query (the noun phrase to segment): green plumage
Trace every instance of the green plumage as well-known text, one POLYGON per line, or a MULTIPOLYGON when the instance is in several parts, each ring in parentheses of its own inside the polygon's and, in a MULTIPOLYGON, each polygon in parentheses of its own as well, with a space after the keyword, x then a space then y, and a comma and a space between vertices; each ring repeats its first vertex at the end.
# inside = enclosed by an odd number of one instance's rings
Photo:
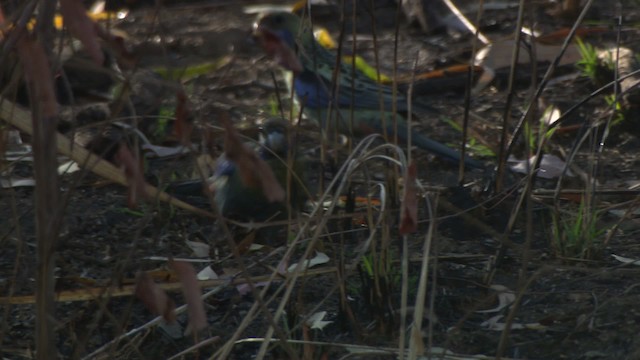
MULTIPOLYGON (((459 153, 414 131, 408 134, 406 119, 403 115, 408 112, 408 100, 402 93, 395 93, 391 87, 376 82, 347 63, 337 61, 336 55, 323 47, 314 39, 310 24, 292 13, 281 12, 263 14, 254 25, 255 34, 267 53, 276 59, 280 65, 294 73, 293 89, 307 117, 315 121, 325 130, 335 131, 354 136, 361 136, 375 133, 388 135, 390 140, 396 137, 402 142, 406 143, 410 135, 414 145, 447 159, 458 162, 461 157, 459 153)), ((472 167, 482 168, 483 164, 467 156, 465 164, 472 167)), ((433 112, 428 106, 414 103, 414 107, 420 107, 433 112)))

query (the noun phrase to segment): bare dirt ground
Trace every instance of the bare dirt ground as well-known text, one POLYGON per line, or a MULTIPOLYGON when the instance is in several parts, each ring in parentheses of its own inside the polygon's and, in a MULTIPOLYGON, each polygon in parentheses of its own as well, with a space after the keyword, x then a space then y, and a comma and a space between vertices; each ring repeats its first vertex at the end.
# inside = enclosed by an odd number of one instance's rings
MULTIPOLYGON (((420 181, 426 186, 433 201, 439 193, 438 224, 432 246, 427 309, 421 334, 427 346, 445 348, 459 354, 495 356, 504 337, 505 357, 521 359, 640 359, 640 293, 637 267, 617 261, 611 254, 639 259, 638 220, 632 214, 623 219, 608 210, 638 197, 627 189, 639 179, 640 165, 637 118, 631 111, 621 124, 612 128, 601 156, 600 168, 595 174, 599 189, 621 190, 599 196, 598 230, 604 230, 595 240, 601 243, 617 223, 616 233, 587 260, 563 258, 554 242, 551 194, 534 195, 528 212, 522 211, 508 237, 503 234, 524 184, 522 175, 509 173, 505 181, 507 190, 497 194, 479 192, 493 177, 478 170, 467 174, 466 183, 473 183, 474 195, 455 187, 458 168, 420 151, 414 151, 420 181), (493 312, 505 294, 516 294, 518 301, 493 312), (458 217, 448 204, 470 211, 458 217), (511 331, 503 331, 508 314, 513 316, 511 331)), ((139 59, 137 72, 170 66, 179 69, 226 58, 222 67, 182 82, 197 126, 205 124, 219 125, 217 116, 223 108, 240 128, 250 128, 271 114, 277 89, 285 89, 277 67, 248 36, 255 15, 244 13, 245 7, 259 1, 209 2, 137 9, 112 25, 127 34, 126 42, 139 59)), ((151 256, 194 257, 185 239, 210 245, 211 263, 194 263, 197 270, 209 265, 219 273, 240 268, 217 221, 160 203, 141 204, 136 210, 127 209, 127 188, 103 182, 96 175, 75 173, 61 176, 64 218, 58 251, 56 273, 58 290, 126 284, 138 271, 164 269, 167 263, 151 256)), ((377 240, 388 239, 389 279, 383 286, 384 302, 375 302, 375 287, 359 254, 361 243, 373 230, 351 220, 352 232, 340 232, 341 222, 315 248, 329 255, 327 267, 353 265, 339 280, 335 272, 301 279, 287 304, 287 316, 278 324, 290 340, 309 340, 397 349, 400 324, 400 262, 403 243, 395 228, 381 228, 377 240), (325 320, 332 322, 321 330, 300 327, 303 317, 317 311, 328 311, 325 320)), ((62 358, 83 358, 116 337, 150 321, 154 317, 134 296, 57 303, 57 345, 62 358)), ((0 289, 2 295, 33 295, 36 258, 33 188, 0 189, 0 289)), ((401 20, 398 71, 409 71, 417 60, 418 69, 426 70, 467 61, 470 51, 470 36, 434 30, 427 34, 401 20)), ((254 297, 229 286, 205 300, 209 326, 205 335, 221 338, 185 358, 209 358, 238 328, 254 302, 254 297)), ((167 358, 193 345, 193 338, 173 335, 165 327, 153 327, 110 346, 96 358, 139 359, 167 358)), ((0 349, 4 359, 30 358, 34 349, 34 307, 30 304, 0 306, 0 349)), ((504 77, 472 97, 470 108, 482 117, 471 124, 484 143, 497 149, 507 93, 504 77)), ((432 138, 454 145, 461 136, 444 118, 461 119, 464 106, 462 91, 446 91, 428 97, 428 103, 442 112, 443 116, 419 119, 417 126, 432 138)), ((626 25, 640 20, 637 2, 629 1, 620 5, 598 2, 587 16, 591 23, 608 27, 606 33, 588 38, 590 43, 601 48, 615 45, 616 34, 611 25, 621 5, 626 25)), ((290 237, 279 231, 255 239, 266 247, 242 256, 252 275, 267 275, 277 266, 290 237)), ((565 111, 598 88, 582 76, 571 76, 550 85, 541 98, 565 111)), ((193 155, 170 159, 149 159, 145 166, 148 181, 160 185, 193 174, 193 155)), ((415 298, 425 235, 429 226, 427 208, 421 208, 419 232, 409 237, 409 304, 415 298)), ((485 13, 480 29, 494 40, 512 35, 518 7, 505 7, 485 13)), ((394 8, 379 12, 377 34, 382 69, 390 74, 393 67, 394 8)), ((320 171, 317 128, 304 124, 300 148, 313 159, 308 164, 316 183, 331 180, 331 169, 320 171)), ((609 107, 601 96, 584 104, 571 116, 571 124, 593 123, 606 118, 609 107)), ((566 156, 581 131, 558 132, 546 146, 550 153, 566 156)), ((515 83, 513 121, 508 124, 511 132, 531 95, 530 80, 515 83)), ((588 160, 593 154, 586 145, 572 161, 585 172, 563 182, 565 189, 583 189, 588 160)), ((344 346, 314 345, 308 358, 325 359, 347 358, 344 346)), ((564 26, 536 6, 526 16, 547 32, 564 26)), ((250 359, 256 356, 260 343, 248 342, 237 343, 229 359, 250 359)), ((261 315, 241 334, 240 339, 265 336, 268 321, 261 315)), ((621 45, 637 51, 638 28, 624 25, 621 45)), ((175 90, 168 88, 157 105, 163 109, 175 108, 175 90)), ((316 19, 337 37, 339 27, 335 16, 327 15, 316 19)), ((266 355, 270 360, 291 357, 275 344, 266 355)), ((14 163, 13 174, 31 175, 29 163, 14 163)), ((557 179, 535 181, 535 189, 555 189, 557 179)), ((372 61, 372 42, 364 40, 360 54, 372 61)), ((362 354, 350 358, 397 358, 392 354, 362 354)), ((578 204, 562 201, 568 215, 578 213, 578 204)), ((310 348, 294 344, 300 358, 310 348)), ((245 230, 233 228, 236 239, 243 239, 245 230)), ((497 158, 473 154, 492 165, 497 158)), ((184 303, 180 293, 170 293, 178 305, 184 303)), ((184 328, 188 317, 179 314, 178 323, 184 328)), ((364 19, 357 32, 368 34, 364 19)), ((266 308, 274 312, 278 302, 270 302, 266 308)), ((193 200, 207 208, 207 198, 193 200)), ((272 289, 266 296, 283 296, 272 289)), ((566 73, 575 74, 579 71, 570 66, 566 73)), ((222 135, 213 142, 222 145, 222 135)), ((367 193, 361 185, 355 192, 367 193)), ((344 161, 344 151, 337 162, 344 161)))

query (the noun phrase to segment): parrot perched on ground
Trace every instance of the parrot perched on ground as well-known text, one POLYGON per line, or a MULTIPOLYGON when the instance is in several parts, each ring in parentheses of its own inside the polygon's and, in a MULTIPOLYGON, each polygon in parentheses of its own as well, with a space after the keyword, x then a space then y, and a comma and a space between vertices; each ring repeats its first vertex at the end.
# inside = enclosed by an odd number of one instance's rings
MULTIPOLYGON (((402 114, 408 112, 407 97, 400 93, 393 94, 392 88, 376 82, 347 63, 337 61, 336 55, 322 46, 316 41, 310 24, 294 14, 286 12, 273 12, 260 15, 254 25, 254 35, 267 54, 275 59, 284 68, 294 73, 293 89, 306 116, 315 121, 326 131, 337 131, 348 135, 361 136, 374 133, 385 134, 391 138, 396 135, 399 140, 406 143, 407 139, 407 123, 402 114), (339 71, 335 74, 334 67, 339 64, 339 71), (392 110, 396 111, 395 118, 392 110)), ((461 157, 458 152, 412 130, 411 138, 414 145, 448 160, 458 162, 461 157)), ((484 168, 484 164, 466 156, 465 165, 476 168, 484 168)))
POLYGON ((269 199, 269 194, 265 194, 265 189, 259 185, 263 180, 266 174, 260 172, 260 167, 245 168, 244 173, 235 161, 229 159, 228 154, 224 154, 218 159, 214 174, 208 182, 213 196, 215 205, 221 215, 227 218, 242 221, 261 221, 286 218, 290 211, 296 212, 301 210, 307 198, 305 186, 306 180, 303 176, 303 167, 301 159, 290 152, 288 129, 288 121, 273 118, 266 121, 261 128, 260 145, 256 152, 259 158, 263 160, 271 169, 277 181, 286 194, 283 201, 279 200, 269 199), (294 157, 292 161, 287 161, 290 155, 294 157))

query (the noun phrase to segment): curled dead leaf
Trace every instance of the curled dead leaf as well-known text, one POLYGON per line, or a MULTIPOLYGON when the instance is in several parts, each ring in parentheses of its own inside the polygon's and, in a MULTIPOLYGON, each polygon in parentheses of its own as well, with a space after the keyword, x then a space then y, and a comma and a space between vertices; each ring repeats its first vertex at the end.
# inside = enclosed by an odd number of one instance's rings
POLYGON ((175 130, 176 136, 182 144, 186 146, 190 144, 191 135, 193 128, 193 124, 190 118, 190 111, 189 102, 187 97, 183 89, 180 89, 176 95, 176 113, 175 130))
POLYGON ((99 33, 98 26, 87 14, 81 0, 60 0, 60 11, 64 19, 64 23, 71 34, 82 42, 87 52, 99 67, 104 63, 104 54, 102 51, 98 35, 99 33))
POLYGON ((186 262, 170 260, 169 262, 171 266, 177 274, 182 286, 183 294, 186 302, 189 321, 189 325, 185 331, 186 336, 190 333, 196 333, 207 326, 206 312, 205 311, 201 295, 201 289, 197 277, 197 273, 191 264, 186 262))
POLYGON ((286 194, 269 165, 257 155, 255 151, 246 146, 241 140, 236 130, 226 114, 221 117, 221 121, 226 131, 225 136, 224 150, 228 159, 234 162, 236 166, 241 179, 244 185, 251 188, 260 188, 263 194, 268 201, 273 202, 284 201, 286 194))
POLYGON ((19 57, 24 69, 24 73, 30 89, 34 92, 32 94, 30 90, 31 104, 37 104, 40 111, 45 118, 54 118, 57 114, 58 110, 58 106, 54 89, 52 73, 51 72, 49 62, 43 47, 37 40, 27 36, 21 36, 17 43, 19 57))
POLYGON ((158 286, 157 285, 148 273, 140 271, 136 277, 136 281, 135 294, 153 314, 163 317, 167 323, 171 323, 175 322, 175 304, 171 298, 169 298, 165 291, 158 286))
POLYGON ((119 146, 118 150, 114 157, 115 162, 124 168, 124 172, 128 182, 128 187, 129 191, 128 196, 128 200, 129 206, 133 208, 137 202, 139 195, 146 199, 147 195, 145 190, 146 185, 141 168, 141 166, 135 155, 131 151, 128 146, 122 143, 119 146))

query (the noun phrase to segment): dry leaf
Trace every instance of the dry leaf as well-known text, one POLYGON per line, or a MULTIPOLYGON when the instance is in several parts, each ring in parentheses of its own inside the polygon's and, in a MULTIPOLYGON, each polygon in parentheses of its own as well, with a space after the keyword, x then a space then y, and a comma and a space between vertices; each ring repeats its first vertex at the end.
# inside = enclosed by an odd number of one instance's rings
POLYGON ((167 323, 171 323, 175 322, 175 304, 172 299, 168 297, 164 290, 159 287, 147 273, 140 271, 136 277, 136 283, 135 294, 153 314, 163 317, 167 323))
POLYGON ((170 264, 176 273, 177 273, 182 285, 183 294, 187 304, 189 323, 185 331, 185 335, 188 335, 193 332, 195 334, 207 326, 207 321, 204 306, 201 295, 201 289, 198 283, 196 272, 192 265, 186 262, 176 261, 170 260, 170 264))
POLYGON ((19 130, 10 128, 5 130, 0 131, 0 157, 8 161, 17 161, 28 162, 33 161, 33 153, 31 145, 24 143, 19 130))
POLYGON ((219 279, 221 277, 210 267, 212 266, 207 266, 198 273, 197 276, 198 280, 202 281, 205 280, 219 279))
POLYGON ((241 140, 237 132, 231 123, 227 115, 222 115, 221 121, 226 131, 224 148, 226 157, 235 163, 240 177, 245 186, 251 188, 261 188, 264 196, 270 202, 275 202, 284 201, 286 194, 282 187, 279 183, 269 165, 263 160, 251 149, 246 146, 241 140))
POLYGON ((5 20, 4 15, 1 8, 0 9, 0 40, 3 40, 7 31, 5 24, 5 20))
MULTIPOLYGON (((511 67, 513 48, 515 45, 515 41, 511 39, 507 39, 501 41, 495 42, 481 49, 476 56, 476 64, 492 70, 497 70, 511 67)), ((562 47, 561 45, 556 45, 536 44, 536 53, 534 57, 537 62, 552 62, 560 52, 562 47)), ((574 64, 582 58, 577 46, 574 44, 570 44, 565 51, 559 63, 560 66, 574 64)), ((519 54, 518 64, 529 64, 531 59, 528 49, 522 48, 519 54)))
POLYGON ((97 65, 102 66, 104 62, 104 55, 99 40, 99 35, 98 25, 89 18, 83 5, 81 0, 60 0, 60 10, 63 17, 65 25, 71 34, 82 42, 87 52, 96 63, 97 65))
POLYGON ((416 181, 417 175, 417 171, 415 163, 413 163, 408 166, 406 177, 405 175, 404 193, 401 208, 400 222, 399 231, 402 236, 417 231, 418 217, 417 213, 418 209, 418 199, 416 181))
POLYGON ((628 264, 633 265, 640 266, 640 260, 631 258, 624 257, 613 254, 612 253, 612 257, 613 257, 618 261, 624 264, 628 264))
POLYGON ((234 127, 228 117, 225 114, 221 119, 222 124, 225 129, 224 149, 225 155, 229 160, 235 163, 243 183, 246 187, 255 188, 259 187, 260 183, 260 178, 257 172, 257 164, 258 158, 254 151, 249 148, 243 143, 234 127))
POLYGON ((256 231, 250 231, 245 237, 245 238, 240 241, 237 245, 238 251, 240 255, 247 253, 251 248, 251 247, 254 243, 256 236, 256 231))
POLYGON ((306 325, 310 327, 312 329, 317 329, 321 330, 327 325, 332 323, 334 321, 327 321, 323 319, 326 317, 327 313, 326 311, 320 311, 311 315, 306 321, 306 325))
MULTIPOLYGON (((562 45, 571 32, 571 28, 562 28, 557 30, 547 33, 539 35, 536 39, 537 43, 548 45, 562 45)), ((590 26, 588 27, 578 28, 575 33, 575 37, 580 37, 578 38, 584 39, 590 36, 598 36, 606 33, 611 31, 608 27, 604 26, 590 26)))
MULTIPOLYGON (((303 271, 314 266, 324 264, 329 262, 330 258, 324 253, 320 252, 316 252, 316 255, 312 259, 308 259, 303 261, 301 267, 301 271, 303 271)), ((294 271, 297 267, 299 263, 294 263, 288 267, 287 271, 290 272, 294 271)), ((282 270, 279 271, 282 273, 282 270)), ((281 263, 281 265, 283 264, 285 263, 281 263)))
POLYGON ((36 181, 32 178, 23 178, 12 176, 6 176, 8 177, 2 176, 4 177, 0 177, 0 188, 6 189, 9 188, 28 187, 32 187, 36 186, 36 181))
POLYGON ((543 114, 540 119, 540 122, 548 126, 554 125, 560 118, 562 114, 560 110, 560 109, 553 105, 549 105, 545 110, 543 114))
POLYGON ((190 144, 191 135, 193 128, 193 124, 190 118, 190 109, 188 99, 186 95, 182 89, 176 93, 176 99, 177 103, 176 108, 175 133, 177 138, 179 139, 182 144, 186 146, 190 144))
POLYGON ((38 108, 44 118, 52 118, 56 116, 58 111, 58 106, 52 80, 53 79, 45 51, 40 43, 27 36, 23 36, 17 41, 17 46, 19 57, 24 69, 25 77, 34 93, 29 93, 31 104, 38 104, 38 108))
MULTIPOLYGON (((537 174, 538 177, 546 179, 551 179, 561 176, 566 166, 566 162, 557 156, 548 154, 543 154, 537 174)), ((527 160, 519 160, 514 157, 510 157, 507 161, 512 171, 518 173, 526 174, 528 167, 530 170, 536 161, 536 157, 532 156, 528 161, 529 165, 527 167, 527 160)), ((573 177, 574 173, 570 170, 567 169, 566 176, 573 177)))
POLYGON ((204 258, 209 257, 210 250, 210 246, 207 244, 202 242, 185 240, 186 245, 193 251, 194 256, 198 257, 199 258, 204 258))
MULTIPOLYGON (((505 316, 501 315, 497 315, 480 324, 480 326, 488 330, 497 331, 503 331, 507 328, 507 324, 499 321, 505 316)), ((532 330, 543 330, 547 328, 547 327, 537 322, 535 323, 520 323, 512 322, 510 329, 513 330, 529 329, 532 330)))
POLYGON ((496 284, 491 286, 491 289, 497 291, 498 302, 498 306, 492 309, 475 311, 478 313, 496 313, 509 306, 516 301, 516 296, 514 292, 506 287, 501 285, 496 284))
POLYGON ((304 344, 303 349, 303 359, 313 359, 315 350, 314 352, 315 347, 312 340, 313 340, 313 336, 311 336, 310 331, 308 324, 302 324, 303 340, 304 344))
MULTIPOLYGON (((506 328, 506 324, 499 321, 505 316, 501 315, 497 315, 485 321, 480 324, 480 326, 488 330, 499 331, 504 331, 506 328)), ((522 324, 513 322, 511 325, 510 330, 516 330, 523 329, 526 327, 522 324)))
POLYGON ((146 184, 143 177, 140 163, 125 144, 121 143, 115 156, 113 157, 115 162, 124 168, 124 172, 127 179, 129 192, 128 197, 128 202, 130 207, 134 207, 138 199, 138 195, 140 195, 144 198, 148 197, 145 191, 146 184))

